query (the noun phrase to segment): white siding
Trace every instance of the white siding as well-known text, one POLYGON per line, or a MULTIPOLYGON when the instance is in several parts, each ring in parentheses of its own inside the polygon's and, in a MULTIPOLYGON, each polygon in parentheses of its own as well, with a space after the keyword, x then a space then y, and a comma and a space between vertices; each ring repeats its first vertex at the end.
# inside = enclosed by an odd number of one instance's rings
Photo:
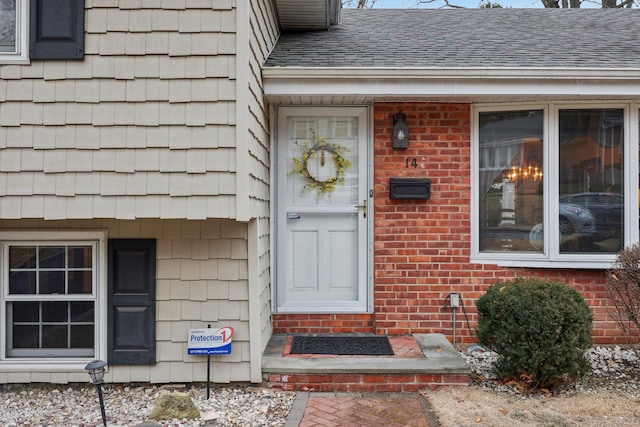
POLYGON ((249 151, 250 187, 249 194, 253 201, 252 206, 253 210, 252 217, 269 217, 269 192, 270 142, 269 113, 264 94, 261 75, 261 66, 278 39, 278 28, 276 11, 273 2, 266 2, 255 0, 251 2, 251 28, 250 47, 251 55, 249 59, 249 89, 248 108, 249 151))
MULTIPOLYGON (((109 368, 109 382, 181 382, 204 381, 206 370, 205 358, 186 355, 186 330, 207 325, 235 327, 233 355, 213 357, 215 382, 260 381, 260 357, 272 332, 271 319, 269 202, 270 134, 269 115, 261 79, 261 65, 278 38, 278 26, 274 0, 218 0, 145 2, 117 0, 90 0, 85 5, 85 59, 70 61, 34 61, 28 65, 0 65, 0 229, 107 229, 110 238, 156 238, 158 243, 157 284, 157 317, 158 363, 154 366, 121 366, 109 368)), ((4 372, 0 368, 0 382, 86 382, 86 372, 4 372)))
POLYGON ((279 31, 275 6, 272 1, 252 0, 250 22, 251 26, 249 76, 248 118, 249 184, 249 195, 251 199, 251 216, 257 218, 257 283, 258 293, 252 298, 257 298, 256 306, 259 307, 260 349, 264 350, 272 333, 271 310, 271 285, 270 220, 270 140, 269 109, 265 99, 261 76, 261 66, 278 39, 279 31))

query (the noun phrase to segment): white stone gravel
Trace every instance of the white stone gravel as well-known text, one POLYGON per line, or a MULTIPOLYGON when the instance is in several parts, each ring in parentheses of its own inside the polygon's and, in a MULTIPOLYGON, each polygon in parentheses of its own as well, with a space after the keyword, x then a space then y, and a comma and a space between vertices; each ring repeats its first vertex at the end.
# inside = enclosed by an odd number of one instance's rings
MULTIPOLYGON (((148 417, 160 392, 165 389, 187 392, 202 415, 214 411, 219 416, 217 426, 267 426, 272 427, 283 426, 296 394, 255 387, 230 387, 211 389, 210 397, 207 401, 205 388, 166 387, 149 385, 131 386, 104 384, 103 390, 108 427, 141 426, 204 426, 204 420, 187 420, 149 421, 148 417)), ((102 422, 97 392, 92 385, 8 385, 0 388, 0 424, 7 427, 32 426, 100 427, 102 422)))
MULTIPOLYGON (((592 393, 596 390, 607 390, 628 392, 635 395, 640 392, 640 349, 616 347, 595 347, 585 351, 585 357, 591 365, 592 370, 576 383, 570 384, 561 391, 565 392, 578 391, 585 393, 592 393)), ((468 350, 459 352, 469 365, 473 373, 472 380, 476 385, 496 391, 516 394, 520 392, 515 388, 503 385, 492 371, 493 365, 499 356, 496 352, 486 351, 481 346, 472 346, 468 350)))
MULTIPOLYGON (((202 387, 104 384, 103 390, 108 427, 143 426, 181 426, 204 427, 204 420, 175 420, 152 422, 147 419, 161 390, 186 391, 202 415, 212 411, 218 414, 218 426, 267 427, 283 427, 295 399, 295 393, 276 391, 259 387, 233 386, 211 389, 210 399, 206 400, 206 389, 202 387)), ((0 385, 0 425, 8 427, 62 426, 69 427, 101 427, 102 423, 97 393, 94 387, 88 384, 76 385, 15 385, 0 385)), ((603 389, 618 391, 637 395, 640 391, 640 350, 617 347, 597 347, 584 352, 592 367, 592 372, 564 392, 579 391, 585 393, 603 389)), ((501 393, 520 394, 517 389, 500 384, 491 371, 498 354, 474 346, 468 351, 460 351, 461 355, 471 367, 473 383, 501 393)))

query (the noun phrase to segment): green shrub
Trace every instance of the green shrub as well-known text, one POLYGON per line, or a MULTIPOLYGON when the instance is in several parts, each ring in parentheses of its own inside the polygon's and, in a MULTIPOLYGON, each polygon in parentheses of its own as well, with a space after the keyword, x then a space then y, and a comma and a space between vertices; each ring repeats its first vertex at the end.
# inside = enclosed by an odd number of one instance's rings
POLYGON ((519 278, 514 280, 493 285, 477 301, 479 320, 476 332, 480 343, 500 355, 494 369, 501 378, 514 378, 519 381, 526 380, 529 390, 541 389, 552 389, 564 382, 578 377, 587 372, 589 366, 583 352, 592 345, 591 330, 592 316, 588 305, 577 291, 564 284, 548 280, 529 278, 519 278))

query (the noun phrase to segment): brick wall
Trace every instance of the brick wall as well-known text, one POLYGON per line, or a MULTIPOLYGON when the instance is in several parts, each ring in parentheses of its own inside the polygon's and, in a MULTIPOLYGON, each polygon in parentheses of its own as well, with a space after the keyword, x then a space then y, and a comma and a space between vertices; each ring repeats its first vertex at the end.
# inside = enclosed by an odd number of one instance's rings
POLYGON ((470 160, 470 106, 466 104, 376 104, 374 112, 374 185, 375 205, 374 227, 375 231, 374 262, 375 288, 374 295, 376 328, 378 333, 397 334, 412 332, 443 332, 451 334, 451 310, 443 309, 444 299, 451 291, 461 292, 460 286, 466 283, 469 291, 473 291, 473 269, 465 265, 469 258, 470 224, 470 179, 468 171, 470 160), (410 177, 431 178, 431 200, 390 200, 389 195, 389 177, 410 177), (392 116, 401 110, 406 116, 410 131, 410 147, 406 150, 393 150, 391 144, 392 116))
POLYGON ((373 315, 369 314, 273 314, 274 333, 371 333, 375 331, 374 328, 373 315))
POLYGON ((464 307, 457 310, 455 329, 457 342, 474 342, 473 331, 477 320, 475 300, 494 282, 519 276, 536 276, 559 280, 576 288, 588 301, 594 314, 593 335, 595 343, 626 343, 613 320, 603 286, 605 272, 586 270, 548 270, 498 267, 494 265, 469 263, 471 247, 470 176, 470 105, 435 103, 377 103, 374 108, 374 196, 375 200, 374 223, 374 315, 369 323, 353 326, 353 315, 274 315, 274 332, 374 332, 379 334, 442 333, 452 339, 454 331, 452 309, 445 307, 450 292, 459 293, 464 307), (429 177, 431 181, 431 200, 390 200, 389 195, 389 177, 429 177), (399 110, 406 114, 410 132, 410 147, 406 150, 393 150, 391 146, 392 118, 399 110))

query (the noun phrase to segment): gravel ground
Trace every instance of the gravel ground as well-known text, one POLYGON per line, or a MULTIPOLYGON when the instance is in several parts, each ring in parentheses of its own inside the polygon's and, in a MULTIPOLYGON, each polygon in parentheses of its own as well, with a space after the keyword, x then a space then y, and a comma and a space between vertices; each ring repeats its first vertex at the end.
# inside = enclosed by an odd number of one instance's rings
MULTIPOLYGON (((565 386, 560 392, 564 394, 578 392, 589 394, 599 390, 625 392, 636 394, 640 392, 640 349, 614 347, 595 347, 585 352, 585 356, 590 363, 592 370, 576 383, 565 386)), ((501 384, 491 371, 494 362, 498 356, 495 352, 483 351, 477 346, 472 346, 466 351, 460 351, 461 355, 471 367, 473 373, 471 376, 472 384, 494 391, 512 394, 520 394, 520 390, 513 386, 508 386, 501 384)))
MULTIPOLYGON (((13 385, 5 386, 0 389, 0 424, 7 427, 28 426, 102 427, 100 408, 97 393, 92 385, 78 385, 51 386, 13 385)), ((201 414, 214 411, 219 415, 218 426, 283 426, 296 394, 255 387, 230 387, 212 389, 209 400, 206 399, 206 388, 191 387, 187 391, 201 414)), ((169 421, 149 422, 147 418, 151 412, 159 394, 163 390, 185 391, 184 387, 168 387, 148 385, 128 386, 104 384, 103 391, 105 410, 109 426, 204 426, 204 421, 173 420, 169 421)))
MULTIPOLYGON (((59 426, 98 427, 102 424, 97 394, 92 385, 40 385, 0 385, 0 422, 3 426, 12 427, 59 426)), ((199 387, 191 387, 186 390, 202 415, 213 410, 219 415, 218 426, 257 426, 282 427, 294 401, 295 394, 256 387, 238 386, 212 389, 210 399, 206 400, 206 389, 199 387)), ((561 391, 567 394, 580 392, 588 394, 603 390, 636 395, 640 392, 640 350, 631 349, 597 347, 585 352, 593 371, 578 383, 561 391)), ((108 426, 204 426, 202 421, 173 420, 150 423, 147 419, 160 392, 165 389, 184 391, 186 387, 145 385, 129 385, 104 384, 103 390, 108 426)), ((515 387, 502 385, 490 372, 497 355, 488 351, 466 351, 460 352, 472 369, 472 383, 493 392, 517 395, 521 392, 515 387)))

